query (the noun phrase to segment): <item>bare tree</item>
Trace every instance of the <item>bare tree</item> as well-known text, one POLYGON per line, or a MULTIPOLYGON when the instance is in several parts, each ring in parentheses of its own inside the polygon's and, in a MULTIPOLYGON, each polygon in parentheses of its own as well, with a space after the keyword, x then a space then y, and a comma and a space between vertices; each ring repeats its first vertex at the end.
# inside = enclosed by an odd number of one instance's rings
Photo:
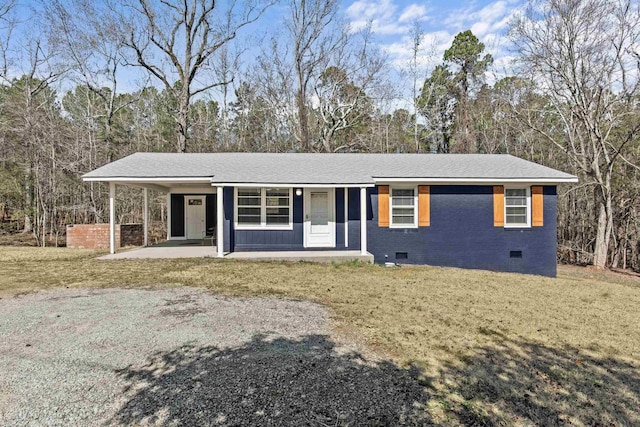
POLYGON ((222 144, 225 150, 230 150, 231 146, 231 128, 230 107, 230 89, 233 89, 233 82, 240 69, 240 61, 241 55, 246 49, 231 50, 229 46, 224 46, 218 50, 213 62, 213 69, 218 81, 223 82, 219 87, 222 97, 222 104, 220 107, 222 144))
POLYGON ((171 94, 176 103, 175 120, 177 128, 177 152, 186 152, 189 135, 189 107, 193 97, 228 82, 207 80, 203 82, 199 77, 211 66, 210 60, 216 52, 235 38, 240 29, 258 20, 272 3, 248 1, 243 3, 242 11, 237 11, 235 1, 231 1, 228 8, 222 12, 216 0, 198 0, 188 1, 166 0, 124 0, 127 14, 122 17, 124 22, 128 23, 127 35, 123 43, 134 53, 130 65, 141 67, 162 84, 167 92, 171 94))
POLYGON ((314 150, 329 152, 343 151, 359 146, 365 148, 357 138, 337 143, 336 136, 363 124, 363 120, 373 112, 373 103, 368 93, 373 90, 381 83, 381 79, 386 63, 386 58, 374 45, 370 28, 348 38, 346 45, 331 58, 334 65, 327 68, 320 76, 314 87, 316 107, 313 111, 317 113, 319 121, 319 131, 318 142, 314 141, 314 150))
POLYGON ((102 140, 106 145, 107 163, 114 159, 114 119, 120 111, 135 102, 136 97, 118 97, 119 87, 118 73, 122 65, 122 52, 123 46, 118 36, 122 30, 110 4, 83 0, 72 0, 63 2, 59 0, 43 1, 44 17, 48 24, 49 40, 57 46, 65 59, 71 66, 71 76, 74 81, 86 87, 98 97, 103 107, 95 119, 103 123, 102 140))
POLYGON ((534 1, 529 4, 528 12, 513 24, 512 37, 521 55, 522 73, 537 82, 548 103, 543 109, 521 111, 521 119, 565 154, 587 185, 593 185, 597 223, 597 231, 593 248, 593 265, 603 269, 607 264, 609 246, 614 225, 614 193, 612 181, 616 168, 623 164, 637 169, 626 156, 632 145, 638 146, 640 123, 627 120, 630 115, 637 114, 637 99, 639 86, 637 45, 640 40, 640 17, 637 3, 632 1, 584 0, 551 0, 547 2, 534 1), (553 116, 561 132, 540 124, 550 122, 537 120, 540 115, 553 116))
POLYGON ((295 99, 297 111, 297 126, 294 132, 295 137, 303 151, 312 151, 312 140, 309 125, 309 90, 312 79, 317 77, 328 68, 328 60, 335 51, 345 46, 347 39, 347 28, 339 23, 337 16, 338 8, 336 0, 289 0, 289 16, 286 22, 286 26, 291 40, 293 60, 297 85, 295 99))
POLYGON ((278 135, 280 141, 273 141, 280 143, 288 151, 300 150, 299 125, 297 103, 297 92, 295 88, 296 75, 292 65, 287 43, 280 43, 275 35, 269 41, 268 47, 263 47, 263 53, 258 56, 256 65, 251 70, 250 75, 247 75, 247 80, 255 80, 255 86, 260 91, 262 100, 270 110, 269 114, 274 122, 270 124, 274 129, 274 134, 278 135))
POLYGON ((410 70, 412 78, 412 90, 413 116, 413 136, 416 152, 420 152, 420 144, 418 122, 418 81, 420 77, 420 72, 418 64, 418 60, 420 55, 420 48, 424 32, 418 20, 414 21, 410 30, 410 35, 412 43, 411 49, 412 53, 412 57, 410 63, 410 70))
POLYGON ((41 219, 43 199, 39 196, 49 194, 39 186, 49 169, 40 166, 56 157, 48 146, 55 141, 47 140, 55 127, 51 125, 52 111, 55 107, 55 92, 50 85, 58 81, 67 70, 57 61, 58 57, 57 52, 48 48, 48 44, 36 36, 21 40, 25 55, 18 60, 26 67, 21 77, 10 81, 11 96, 3 107, 8 116, 7 131, 13 135, 9 138, 12 142, 16 161, 20 164, 24 178, 24 233, 34 232, 36 238, 41 219))
POLYGON ((14 9, 16 4, 16 0, 2 0, 0 3, 0 67, 0 74, 3 78, 7 78, 9 63, 8 53, 10 48, 10 42, 14 28, 16 23, 12 16, 12 12, 14 9))

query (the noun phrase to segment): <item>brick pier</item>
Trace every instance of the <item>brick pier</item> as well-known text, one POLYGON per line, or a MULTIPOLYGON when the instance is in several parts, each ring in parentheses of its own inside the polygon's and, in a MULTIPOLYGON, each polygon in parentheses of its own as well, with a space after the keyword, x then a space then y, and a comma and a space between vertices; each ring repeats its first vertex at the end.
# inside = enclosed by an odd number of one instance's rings
MULTIPOLYGON (((66 231, 67 243, 67 247, 72 248, 101 249, 109 249, 109 224, 76 224, 74 225, 68 225, 66 231)), ((128 246, 142 246, 144 239, 143 232, 143 224, 117 224, 115 232, 116 234, 116 248, 128 246)))

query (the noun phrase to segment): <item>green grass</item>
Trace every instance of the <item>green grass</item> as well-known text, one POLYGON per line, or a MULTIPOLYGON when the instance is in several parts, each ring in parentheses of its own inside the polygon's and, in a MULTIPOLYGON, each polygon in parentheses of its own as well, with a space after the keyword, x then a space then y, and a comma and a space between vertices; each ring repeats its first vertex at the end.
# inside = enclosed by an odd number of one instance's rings
POLYGON ((229 295, 254 296, 274 295, 312 300, 326 305, 333 313, 336 331, 364 341, 372 348, 419 375, 431 397, 428 409, 435 420, 447 424, 500 424, 517 425, 592 424, 640 425, 637 409, 640 405, 640 282, 639 278, 562 266, 556 279, 513 274, 431 267, 389 268, 352 263, 328 264, 222 261, 209 259, 97 261, 93 251, 47 248, 0 248, 0 296, 5 297, 55 287, 194 286, 229 295))

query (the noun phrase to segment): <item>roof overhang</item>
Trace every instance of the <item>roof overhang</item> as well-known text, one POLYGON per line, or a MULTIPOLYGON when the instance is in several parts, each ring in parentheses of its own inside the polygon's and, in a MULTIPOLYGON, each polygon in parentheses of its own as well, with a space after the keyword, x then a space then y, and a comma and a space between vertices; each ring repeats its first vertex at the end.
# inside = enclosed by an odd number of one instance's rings
POLYGON ((422 183, 434 185, 449 185, 453 184, 460 185, 497 185, 520 184, 548 184, 575 183, 579 182, 577 177, 572 177, 562 178, 439 178, 435 177, 431 178, 423 178, 409 177, 405 178, 393 177, 374 177, 375 183, 422 183))
POLYGON ((298 182, 294 183, 282 182, 278 183, 268 182, 237 182, 233 183, 229 182, 220 182, 222 183, 213 182, 210 184, 214 186, 245 187, 275 187, 294 188, 298 187, 311 188, 343 188, 345 187, 350 188, 375 187, 375 183, 308 183, 298 182))
POLYGON ((374 177, 375 184, 371 182, 355 183, 316 183, 294 182, 213 182, 211 177, 90 177, 82 176, 84 182, 112 182, 136 185, 153 184, 160 185, 183 184, 208 184, 214 186, 249 187, 305 187, 309 188, 344 187, 354 188, 367 187, 372 187, 380 183, 422 183, 434 185, 448 185, 452 184, 463 185, 493 185, 516 184, 547 184, 578 183, 578 178, 574 176, 558 178, 461 178, 417 177, 374 177))
POLYGON ((211 177, 91 177, 83 176, 82 179, 86 182, 112 182, 135 183, 151 182, 156 183, 160 182, 167 183, 211 183, 211 177))

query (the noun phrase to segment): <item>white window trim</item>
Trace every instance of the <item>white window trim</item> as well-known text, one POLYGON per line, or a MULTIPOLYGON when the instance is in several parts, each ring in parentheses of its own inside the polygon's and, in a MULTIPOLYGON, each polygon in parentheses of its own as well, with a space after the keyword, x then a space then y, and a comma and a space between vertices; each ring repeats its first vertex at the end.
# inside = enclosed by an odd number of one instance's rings
POLYGON ((418 186, 395 185, 389 187, 389 228, 418 228, 418 186), (412 189, 414 192, 414 224, 393 224, 393 189, 412 189))
POLYGON ((504 186, 504 228, 531 228, 531 218, 532 214, 531 201, 531 186, 520 186, 512 185, 510 186, 504 186), (527 220, 527 224, 507 224, 507 189, 526 189, 526 201, 527 214, 526 216, 527 220))
POLYGON ((266 187, 254 187, 260 189, 261 193, 261 202, 260 207, 261 217, 261 221, 260 225, 250 225, 238 224, 238 187, 234 187, 234 228, 238 230, 293 230, 293 188, 279 187, 268 187, 271 188, 287 189, 289 193, 289 223, 286 225, 267 225, 266 220, 266 187))

